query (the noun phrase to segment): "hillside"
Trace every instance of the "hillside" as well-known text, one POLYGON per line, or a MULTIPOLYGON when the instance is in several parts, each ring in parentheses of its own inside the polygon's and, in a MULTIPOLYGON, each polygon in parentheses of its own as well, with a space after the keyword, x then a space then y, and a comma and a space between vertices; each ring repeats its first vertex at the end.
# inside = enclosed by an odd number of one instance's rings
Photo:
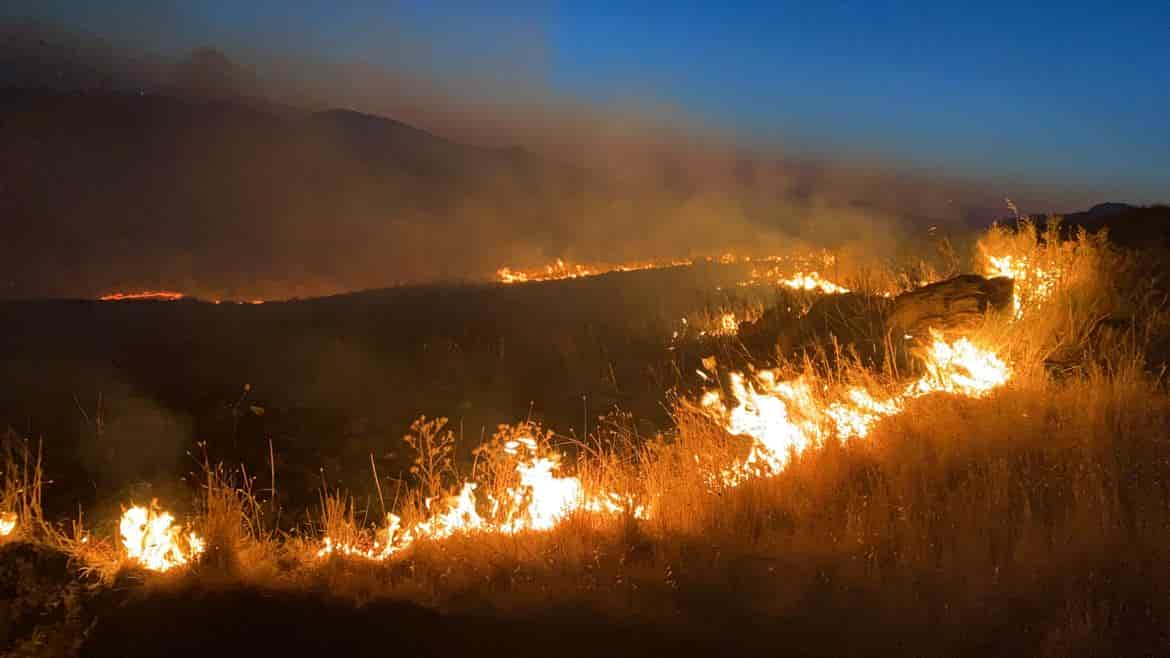
POLYGON ((0 257, 6 264, 0 297, 95 295, 121 285, 182 287, 205 296, 306 296, 425 278, 457 278, 494 271, 502 255, 477 253, 473 241, 504 223, 511 233, 535 233, 549 209, 571 203, 590 182, 581 172, 539 160, 519 149, 487 149, 453 143, 393 120, 338 109, 311 114, 269 106, 120 93, 69 93, 11 90, 0 92, 0 142, 6 144, 0 210, 9 225, 25 227, 0 246, 0 257), (395 268, 378 267, 385 257, 371 250, 425 241, 420 232, 463 222, 455 236, 468 242, 450 246, 436 264, 409 249, 394 250, 395 268), (463 218, 475 214, 479 225, 469 230, 463 218))

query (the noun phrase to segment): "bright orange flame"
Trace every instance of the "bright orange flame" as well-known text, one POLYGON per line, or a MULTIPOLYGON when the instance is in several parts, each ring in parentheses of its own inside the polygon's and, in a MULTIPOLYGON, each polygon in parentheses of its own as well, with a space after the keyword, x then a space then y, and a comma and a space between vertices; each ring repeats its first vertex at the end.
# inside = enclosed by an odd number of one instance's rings
POLYGON ((819 268, 835 266, 838 260, 831 253, 823 252, 811 252, 800 255, 767 257, 747 262, 766 263, 766 266, 753 267, 748 280, 739 282, 739 286, 751 286, 765 284, 781 285, 795 290, 832 294, 849 293, 849 289, 826 278, 819 273, 819 268))
POLYGON ((813 271, 808 273, 798 272, 793 276, 788 278, 779 280, 780 284, 796 290, 813 291, 817 291, 826 294, 838 294, 851 292, 846 288, 836 284, 824 278, 817 272, 813 271))
POLYGON ((158 509, 153 503, 149 508, 140 506, 132 506, 123 513, 120 523, 120 532, 126 555, 148 569, 161 572, 186 564, 204 551, 204 541, 195 532, 188 532, 184 538, 181 526, 174 525, 174 517, 169 513, 158 509))
POLYGON ((1008 277, 1014 280, 1013 297, 1013 313, 1016 320, 1023 316, 1025 307, 1048 299, 1053 293, 1056 287, 1058 276, 1057 271, 1044 268, 1033 262, 1026 256, 1013 256, 1009 255, 997 256, 986 254, 986 264, 983 272, 989 277, 1008 277))
POLYGON ((766 370, 751 379, 739 371, 729 375, 731 406, 726 405, 718 391, 709 391, 701 398, 700 407, 730 434, 749 436, 753 442, 748 455, 743 461, 723 471, 718 479, 724 486, 733 486, 754 475, 774 475, 782 471, 792 455, 801 453, 832 435, 842 438, 864 438, 879 419, 901 413, 907 401, 936 392, 979 397, 1006 383, 1011 378, 1011 370, 995 353, 978 347, 965 338, 948 343, 935 333, 925 358, 926 374, 896 395, 877 396, 860 387, 849 387, 838 398, 827 401, 820 399, 807 377, 781 381, 778 370, 766 370))
POLYGON ((183 299, 185 295, 183 293, 171 291, 143 291, 139 292, 117 292, 104 295, 99 298, 100 301, 127 301, 140 300, 173 301, 183 299))
POLYGON ((516 458, 515 470, 519 477, 519 485, 505 489, 500 499, 488 494, 483 497, 485 514, 481 514, 476 494, 477 482, 464 482, 458 493, 443 500, 429 499, 424 503, 430 515, 425 520, 404 528, 398 515, 388 514, 386 523, 371 548, 366 549, 343 543, 337 543, 327 536, 317 556, 322 557, 334 554, 383 560, 406 549, 420 539, 442 540, 457 533, 463 534, 476 532, 505 534, 549 530, 575 512, 618 514, 628 510, 638 519, 648 518, 647 507, 634 505, 632 499, 610 492, 597 495, 587 493, 578 478, 557 476, 561 459, 559 452, 541 451, 538 441, 529 435, 523 435, 505 443, 505 453, 516 458))
POLYGON ((15 530, 17 523, 17 517, 15 513, 7 511, 3 512, 0 512, 0 537, 5 537, 11 534, 15 530))

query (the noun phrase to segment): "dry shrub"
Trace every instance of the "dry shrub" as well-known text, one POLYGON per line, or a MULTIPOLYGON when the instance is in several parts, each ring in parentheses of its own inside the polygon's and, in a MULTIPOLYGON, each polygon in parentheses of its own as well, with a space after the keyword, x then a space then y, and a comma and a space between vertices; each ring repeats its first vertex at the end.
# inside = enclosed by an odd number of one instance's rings
POLYGON ((404 437, 404 442, 416 453, 410 471, 417 481, 416 491, 424 498, 433 498, 448 493, 449 487, 456 476, 453 459, 455 440, 454 433, 447 428, 448 419, 442 417, 428 420, 425 416, 421 416, 411 424, 410 431, 404 437))

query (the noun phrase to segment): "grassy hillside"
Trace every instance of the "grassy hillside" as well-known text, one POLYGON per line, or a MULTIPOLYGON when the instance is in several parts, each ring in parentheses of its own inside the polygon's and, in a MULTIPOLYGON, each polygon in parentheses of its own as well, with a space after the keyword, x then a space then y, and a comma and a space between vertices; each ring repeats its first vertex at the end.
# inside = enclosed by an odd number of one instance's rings
MULTIPOLYGON (((654 434, 641 431, 636 414, 611 413, 572 438, 520 422, 470 445, 454 424, 421 420, 406 430, 404 473, 388 478, 384 456, 349 454, 355 475, 344 482, 322 476, 316 505, 294 506, 279 450, 266 471, 205 462, 189 504, 161 484, 127 499, 113 492, 72 526, 45 517, 41 494, 60 486, 51 460, 38 460, 37 443, 12 434, 3 502, 15 525, 1 551, 6 570, 5 646, 27 654, 143 655, 187 652, 249 653, 321 646, 368 656, 391 650, 422 654, 597 655, 760 655, 1160 655, 1170 650, 1167 555, 1170 526, 1170 405, 1158 360, 1168 325, 1156 254, 1119 251, 1097 236, 1061 242, 1057 226, 1040 233, 997 229, 983 238, 976 261, 1013 272, 1019 306, 992 313, 962 338, 918 346, 920 369, 872 368, 831 347, 767 371, 762 354, 745 360, 734 338, 685 337, 693 357, 669 362, 707 373, 670 396, 658 390, 674 424, 654 434), (143 545, 115 533, 120 503, 146 505, 150 496, 178 514, 170 558, 184 563, 159 574, 144 570, 143 545), (950 362, 938 355, 970 344, 982 360, 950 362), (843 425, 841 410, 862 414, 843 425)), ((493 311, 525 299, 531 311, 514 324, 532 326, 532 351, 555 297, 581 309, 581 318, 644 298, 618 293, 679 272, 651 271, 644 278, 607 277, 479 291, 493 311)), ((305 318, 366 317, 375 311, 357 298, 310 302, 305 318)), ((615 313, 596 323, 639 336, 646 316, 615 313)), ((187 314, 202 308, 172 304, 128 306, 118 314, 187 314)), ((277 314, 287 328, 293 307, 229 311, 277 314)))

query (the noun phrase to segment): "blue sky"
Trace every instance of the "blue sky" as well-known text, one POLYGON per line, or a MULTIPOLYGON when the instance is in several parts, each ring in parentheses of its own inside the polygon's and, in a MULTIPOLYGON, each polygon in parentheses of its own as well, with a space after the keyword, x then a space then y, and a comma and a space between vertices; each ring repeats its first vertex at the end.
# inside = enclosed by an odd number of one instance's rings
POLYGON ((1135 202, 1170 201, 1170 2, 1056 4, 991 1, 976 3, 900 2, 512 3, 485 10, 483 2, 251 1, 74 3, 46 0, 7 12, 52 19, 69 26, 140 40, 160 49, 182 49, 204 44, 238 44, 336 59, 357 58, 389 66, 458 67, 461 62, 496 62, 565 97, 602 105, 629 99, 672 106, 749 144, 775 144, 812 153, 886 157, 951 174, 1103 186, 1135 202), (429 56, 403 63, 404 41, 421 47, 429 56))

